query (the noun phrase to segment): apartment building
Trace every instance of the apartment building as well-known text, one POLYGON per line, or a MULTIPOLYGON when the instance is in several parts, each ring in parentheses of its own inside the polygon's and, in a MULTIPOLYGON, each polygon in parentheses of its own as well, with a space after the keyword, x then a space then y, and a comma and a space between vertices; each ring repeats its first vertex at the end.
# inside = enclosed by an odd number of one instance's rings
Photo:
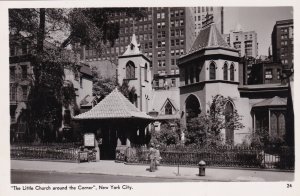
POLYGON ((254 31, 243 32, 242 30, 238 29, 237 30, 233 30, 228 34, 223 34, 223 37, 226 42, 232 47, 233 47, 238 50, 240 58, 241 57, 251 57, 256 58, 258 55, 258 50, 257 33, 254 31))
POLYGON ((291 20, 285 20, 277 21, 275 25, 274 26, 272 33, 272 48, 273 60, 276 62, 280 62, 285 66, 287 66, 287 68, 292 68, 294 63, 293 58, 293 51, 294 53, 293 44, 293 35, 294 37, 293 28, 293 19, 289 19, 291 20))

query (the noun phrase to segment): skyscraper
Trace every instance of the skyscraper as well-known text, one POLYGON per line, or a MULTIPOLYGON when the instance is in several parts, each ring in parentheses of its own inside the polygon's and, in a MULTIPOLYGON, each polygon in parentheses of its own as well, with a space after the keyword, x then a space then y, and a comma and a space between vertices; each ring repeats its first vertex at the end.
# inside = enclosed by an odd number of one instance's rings
POLYGON ((163 75, 178 73, 178 69, 176 64, 176 60, 180 55, 184 54, 187 49, 189 49, 194 39, 194 24, 192 8, 178 7, 157 7, 155 8, 148 8, 147 16, 135 22, 133 18, 129 18, 122 14, 117 13, 110 16, 110 22, 116 23, 120 23, 120 36, 116 41, 114 46, 110 48, 103 54, 101 56, 96 54, 92 49, 86 48, 85 52, 82 56, 87 62, 101 60, 111 60, 116 62, 118 56, 124 53, 134 31, 137 37, 137 41, 138 41, 144 54, 152 60, 153 72, 163 75))
POLYGON ((294 62, 293 61, 293 20, 291 19, 289 20, 285 20, 277 21, 275 25, 274 26, 272 33, 272 48, 273 60, 276 62, 280 62, 285 66, 289 66, 286 68, 290 68, 293 67, 294 62))
POLYGON ((237 30, 233 30, 228 34, 223 34, 223 37, 226 42, 232 47, 233 47, 239 51, 240 58, 241 57, 245 57, 243 56, 256 58, 258 54, 258 48, 257 37, 257 33, 254 31, 244 32, 240 29, 235 29, 237 30))

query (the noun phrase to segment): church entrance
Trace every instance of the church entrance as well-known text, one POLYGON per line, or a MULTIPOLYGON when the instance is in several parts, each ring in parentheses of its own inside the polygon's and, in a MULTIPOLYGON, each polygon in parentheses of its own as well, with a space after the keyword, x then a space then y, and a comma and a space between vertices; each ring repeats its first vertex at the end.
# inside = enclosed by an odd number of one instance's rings
POLYGON ((194 95, 189 95, 187 99, 186 100, 186 120, 187 124, 191 119, 198 117, 198 116, 201 112, 200 108, 200 104, 197 97, 194 95))

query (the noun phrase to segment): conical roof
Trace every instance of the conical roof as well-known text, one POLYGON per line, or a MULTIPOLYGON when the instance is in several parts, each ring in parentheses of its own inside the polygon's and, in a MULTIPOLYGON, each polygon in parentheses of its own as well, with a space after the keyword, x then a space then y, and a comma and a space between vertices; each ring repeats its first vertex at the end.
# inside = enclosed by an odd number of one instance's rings
POLYGON ((277 96, 274 97, 269 99, 266 99, 253 105, 253 107, 260 107, 275 106, 286 106, 287 104, 287 99, 285 98, 281 98, 277 96))
POLYGON ((131 103, 123 94, 119 92, 117 88, 116 88, 92 109, 84 113, 78 115, 74 117, 75 120, 94 119, 114 119, 123 118, 121 119, 128 118, 135 118, 148 119, 152 119, 152 117, 148 115, 144 112, 142 112, 131 103))
POLYGON ((218 30, 214 22, 213 24, 208 25, 201 30, 193 44, 188 54, 190 54, 205 48, 218 47, 228 48, 232 49, 226 42, 223 38, 221 34, 218 30))

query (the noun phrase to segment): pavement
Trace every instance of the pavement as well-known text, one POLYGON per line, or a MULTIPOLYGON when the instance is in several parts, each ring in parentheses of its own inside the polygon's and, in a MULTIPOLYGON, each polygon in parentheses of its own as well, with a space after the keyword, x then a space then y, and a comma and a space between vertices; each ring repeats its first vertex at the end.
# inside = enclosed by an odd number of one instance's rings
POLYGON ((110 161, 102 160, 98 162, 78 163, 59 162, 47 161, 25 160, 11 160, 11 169, 14 170, 29 171, 52 172, 72 173, 83 174, 101 174, 108 175, 129 176, 146 177, 159 178, 186 179, 203 181, 226 182, 259 182, 294 181, 294 172, 288 171, 275 170, 253 169, 220 168, 206 168, 205 176, 199 176, 199 169, 196 167, 186 167, 180 166, 178 171, 178 166, 159 166, 158 170, 150 173, 148 165, 129 165, 122 163, 117 163, 114 161, 110 161))

